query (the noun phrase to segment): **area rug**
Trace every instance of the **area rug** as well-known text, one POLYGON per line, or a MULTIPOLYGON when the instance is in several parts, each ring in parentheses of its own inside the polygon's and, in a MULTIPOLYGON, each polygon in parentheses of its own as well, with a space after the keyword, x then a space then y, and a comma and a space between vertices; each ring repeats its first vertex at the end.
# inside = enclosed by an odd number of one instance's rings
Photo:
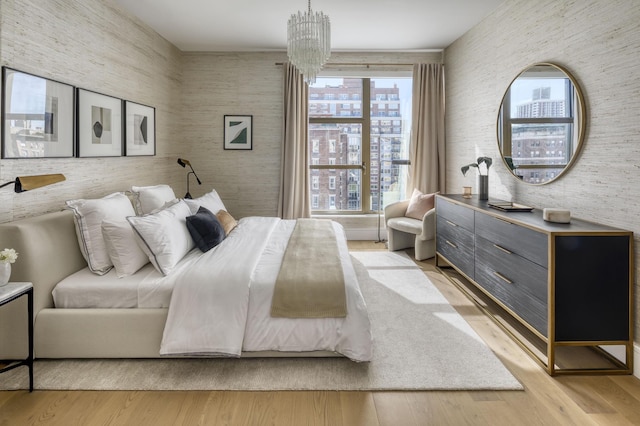
MULTIPOLYGON (((521 385, 408 256, 384 251, 351 252, 369 311, 374 345, 374 357, 369 363, 358 363, 342 358, 184 359, 120 360, 36 360, 34 368, 34 388, 44 390, 354 390, 522 390, 521 385)), ((28 384, 26 367, 21 367, 0 375, 0 389, 26 389, 28 384)))

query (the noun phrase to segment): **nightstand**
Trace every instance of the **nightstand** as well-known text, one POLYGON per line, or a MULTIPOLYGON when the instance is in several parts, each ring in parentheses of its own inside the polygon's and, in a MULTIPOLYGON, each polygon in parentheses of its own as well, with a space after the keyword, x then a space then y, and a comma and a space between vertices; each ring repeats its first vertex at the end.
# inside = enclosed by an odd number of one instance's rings
POLYGON ((8 371, 20 366, 26 365, 29 369, 29 391, 33 392, 33 344, 34 340, 33 319, 33 285, 29 282, 11 282, 0 288, 0 306, 7 304, 25 295, 28 297, 28 326, 29 350, 28 357, 23 360, 0 360, 0 363, 9 364, 5 367, 0 369, 0 373, 8 371))

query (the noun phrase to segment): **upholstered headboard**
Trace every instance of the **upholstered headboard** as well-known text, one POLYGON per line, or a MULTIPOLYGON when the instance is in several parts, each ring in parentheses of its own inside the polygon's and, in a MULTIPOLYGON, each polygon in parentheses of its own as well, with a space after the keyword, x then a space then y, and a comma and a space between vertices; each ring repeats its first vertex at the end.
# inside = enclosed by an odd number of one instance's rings
MULTIPOLYGON (((0 250, 6 248, 14 248, 18 253, 18 259, 12 266, 11 281, 25 281, 32 282, 34 286, 34 318, 41 309, 53 306, 52 291, 56 284, 69 275, 87 266, 79 248, 72 212, 65 210, 6 223, 0 224, 0 250)), ((26 313, 19 304, 13 303, 3 307, 0 311, 0 342, 5 341, 12 328, 23 324, 26 313)))

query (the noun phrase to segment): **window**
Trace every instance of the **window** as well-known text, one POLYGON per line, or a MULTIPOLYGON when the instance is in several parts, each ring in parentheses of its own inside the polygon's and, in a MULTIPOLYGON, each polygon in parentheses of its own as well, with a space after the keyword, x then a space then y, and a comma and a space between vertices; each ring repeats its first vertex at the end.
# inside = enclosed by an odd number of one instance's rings
MULTIPOLYGON (((328 164, 331 165, 335 165, 336 163, 336 158, 334 157, 330 157, 329 160, 328 164)), ((330 172, 335 172, 336 170, 334 167, 333 169, 329 169, 330 172)))
POLYGON ((329 179, 329 189, 331 190, 335 190, 336 188, 336 177, 334 176, 330 176, 329 179))
POLYGON ((396 77, 347 78, 339 77, 318 77, 315 83, 309 87, 309 135, 313 157, 310 167, 312 176, 311 189, 313 214, 330 213, 360 213, 377 212, 386 204, 405 198, 408 166, 392 163, 397 159, 408 159, 409 145, 409 134, 411 126, 411 83, 410 72, 396 77), (343 102, 326 105, 326 99, 336 99, 343 102), (395 101, 390 105, 391 111, 386 110, 390 100, 395 101), (385 118, 393 114, 393 119, 385 118))

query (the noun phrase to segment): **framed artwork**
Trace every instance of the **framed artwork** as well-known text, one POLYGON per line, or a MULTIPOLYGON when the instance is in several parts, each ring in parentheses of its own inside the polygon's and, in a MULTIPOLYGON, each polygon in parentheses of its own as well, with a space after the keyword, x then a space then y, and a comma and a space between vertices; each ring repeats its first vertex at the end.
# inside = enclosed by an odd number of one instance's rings
POLYGON ((121 99, 82 89, 77 89, 77 157, 100 157, 123 156, 123 134, 122 127, 123 117, 122 113, 123 103, 121 99))
POLYGON ((224 115, 224 149, 235 150, 252 150, 252 115, 224 115))
POLYGON ((151 156, 155 155, 155 108, 125 100, 124 110, 125 120, 125 156, 151 156))
POLYGON ((2 67, 2 114, 1 158, 49 158, 74 156, 74 87, 69 85, 6 67, 2 67))

